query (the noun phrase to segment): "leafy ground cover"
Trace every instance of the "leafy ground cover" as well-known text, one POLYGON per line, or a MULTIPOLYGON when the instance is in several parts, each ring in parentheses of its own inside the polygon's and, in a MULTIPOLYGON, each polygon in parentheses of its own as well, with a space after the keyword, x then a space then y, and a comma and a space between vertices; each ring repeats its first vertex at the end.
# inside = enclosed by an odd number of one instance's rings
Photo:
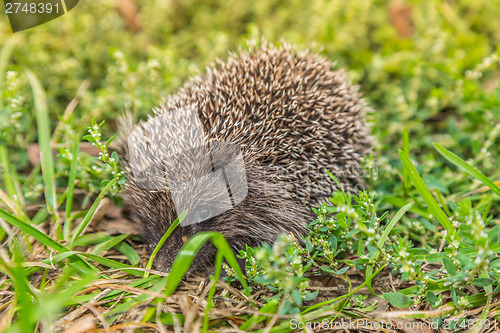
POLYGON ((500 152, 499 145, 500 123, 500 4, 493 1, 292 1, 288 3, 280 1, 103 1, 82 2, 65 17, 12 36, 6 19, 0 22, 0 242, 0 330, 13 332, 92 331, 258 331, 269 332, 303 330, 328 331, 339 327, 355 330, 444 331, 497 331, 500 324, 500 220, 500 152), (118 116, 126 109, 142 116, 207 64, 261 37, 279 45, 283 39, 302 48, 309 47, 345 67, 373 109, 369 116, 375 151, 365 164, 368 187, 357 195, 333 192, 328 203, 314 209, 318 219, 308 222, 311 232, 302 248, 286 234, 270 247, 250 248, 238 255, 247 259, 246 278, 242 275, 224 239, 216 233, 199 234, 189 241, 186 249, 196 251, 205 242, 213 242, 220 249, 214 278, 182 281, 192 256, 181 255, 171 275, 151 270, 151 262, 133 225, 128 224, 120 189, 125 180, 112 146, 118 116), (226 280, 217 279, 224 268, 226 280))

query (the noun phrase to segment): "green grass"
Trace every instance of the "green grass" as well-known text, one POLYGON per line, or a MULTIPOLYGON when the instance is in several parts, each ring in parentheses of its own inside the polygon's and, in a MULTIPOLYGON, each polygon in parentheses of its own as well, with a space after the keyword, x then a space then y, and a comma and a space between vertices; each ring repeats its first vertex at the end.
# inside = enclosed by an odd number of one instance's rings
MULTIPOLYGON (((0 21, 0 226, 1 256, 0 332, 49 332, 87 323, 90 327, 116 329, 132 326, 139 332, 164 329, 218 331, 236 326, 243 331, 273 332, 292 331, 290 319, 298 323, 363 319, 380 323, 396 318, 407 321, 421 320, 436 329, 446 324, 455 329, 470 327, 479 321, 499 321, 500 261, 500 124, 500 3, 486 0, 472 1, 406 0, 409 16, 397 17, 398 1, 293 1, 289 3, 261 0, 249 2, 222 1, 174 2, 137 0, 141 33, 128 30, 113 1, 80 2, 69 14, 38 27, 12 36, 7 20, 0 21), (169 275, 151 269, 158 249, 149 256, 137 236, 113 233, 112 226, 101 230, 95 225, 113 217, 101 217, 111 206, 122 208, 121 187, 126 181, 111 147, 118 130, 116 120, 126 109, 142 117, 212 61, 247 45, 248 40, 264 38, 279 46, 283 40, 302 49, 309 48, 338 63, 356 84, 373 110, 368 116, 373 136, 373 156, 365 162, 368 190, 353 195, 339 191, 332 193, 327 202, 314 209, 318 218, 309 222, 310 233, 303 248, 285 234, 272 245, 246 249, 237 255, 247 259, 245 276, 224 238, 218 233, 200 233, 186 242, 169 275), (195 253, 208 241, 219 250, 213 278, 202 283, 183 280, 195 253), (102 154, 96 158, 78 150, 82 142, 89 142, 102 154), (37 142, 41 162, 32 165, 28 147, 37 142), (404 38, 400 19, 410 24, 411 34, 404 38)), ((167 241, 174 224, 161 240, 167 241)))

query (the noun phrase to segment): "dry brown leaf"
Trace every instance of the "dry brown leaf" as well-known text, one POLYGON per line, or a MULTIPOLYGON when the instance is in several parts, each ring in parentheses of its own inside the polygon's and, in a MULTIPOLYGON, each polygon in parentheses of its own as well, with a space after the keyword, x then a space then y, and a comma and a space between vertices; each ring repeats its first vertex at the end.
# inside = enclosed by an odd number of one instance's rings
POLYGON ((94 228, 94 229, 105 232, 106 234, 113 235, 125 234, 136 235, 141 234, 141 230, 139 226, 129 220, 124 218, 119 218, 121 219, 117 219, 109 220, 105 219, 99 222, 94 228))
POLYGON ((73 322, 74 323, 63 332, 65 333, 83 333, 96 328, 96 324, 94 316, 90 314, 84 316, 73 322))
POLYGON ((396 30, 400 38, 406 38, 410 36, 412 32, 412 20, 411 16, 412 12, 412 8, 407 4, 399 0, 395 0, 390 3, 389 8, 389 14, 391 23, 396 30))
POLYGON ((130 30, 134 32, 138 32, 142 30, 142 26, 139 22, 138 15, 139 11, 137 6, 133 0, 118 0, 118 5, 117 9, 124 19, 128 30, 130 30))
MULTIPOLYGON (((31 165, 34 166, 38 165, 40 162, 40 149, 38 143, 33 143, 28 146, 27 155, 31 165)), ((79 146, 80 152, 84 152, 92 156, 97 157, 101 151, 100 149, 95 147, 89 142, 81 142, 79 146)), ((55 158, 58 152, 58 145, 52 147, 53 158, 55 158)))
POLYGON ((103 198, 99 204, 89 223, 89 227, 95 228, 95 227, 99 222, 103 220, 104 216, 106 216, 108 210, 111 206, 112 204, 111 200, 107 198, 103 198))

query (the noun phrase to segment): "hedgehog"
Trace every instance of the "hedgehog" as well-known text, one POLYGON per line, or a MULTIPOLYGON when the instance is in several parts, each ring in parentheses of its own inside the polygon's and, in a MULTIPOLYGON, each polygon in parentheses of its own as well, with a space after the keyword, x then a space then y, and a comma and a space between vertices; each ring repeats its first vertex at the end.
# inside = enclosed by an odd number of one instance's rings
MULTIPOLYGON (((163 235, 180 213, 187 208, 188 214, 183 222, 172 233, 155 256, 154 267, 162 271, 169 271, 178 252, 188 238, 201 231, 214 231, 222 234, 236 254, 247 246, 258 246, 264 243, 272 244, 280 233, 291 235, 299 242, 308 231, 307 225, 315 216, 310 206, 317 206, 327 198, 337 187, 324 170, 330 170, 344 190, 354 192, 363 186, 362 167, 363 160, 370 151, 370 141, 365 117, 369 108, 358 92, 358 87, 351 84, 344 70, 335 68, 336 64, 310 51, 299 51, 287 45, 277 47, 263 43, 259 48, 255 46, 229 55, 226 62, 218 60, 199 75, 190 80, 176 93, 166 98, 163 105, 154 109, 147 122, 134 124, 129 116, 122 121, 122 137, 120 141, 120 160, 127 177, 124 187, 132 207, 132 219, 142 227, 144 237, 151 250, 155 248, 163 235)), ((190 272, 209 272, 213 269, 216 247, 209 242, 196 254, 190 272)))

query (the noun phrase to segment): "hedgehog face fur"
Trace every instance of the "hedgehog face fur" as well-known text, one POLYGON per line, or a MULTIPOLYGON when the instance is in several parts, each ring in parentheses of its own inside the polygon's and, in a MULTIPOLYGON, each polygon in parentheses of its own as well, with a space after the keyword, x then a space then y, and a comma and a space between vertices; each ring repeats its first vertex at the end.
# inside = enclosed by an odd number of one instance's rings
MULTIPOLYGON (((313 217, 309 206, 319 204, 336 188, 323 170, 327 169, 334 174, 346 190, 355 191, 363 182, 360 163, 370 148, 364 116, 367 108, 354 87, 350 85, 344 72, 331 70, 335 65, 309 52, 299 53, 286 46, 279 49, 265 45, 260 48, 230 56, 226 63, 221 62, 207 69, 207 73, 190 81, 176 94, 168 98, 162 107, 154 110, 157 121, 143 124, 140 131, 130 122, 122 124, 121 160, 128 178, 125 188, 134 209, 132 218, 143 226, 145 238, 153 249, 171 224, 185 207, 190 211, 186 219, 169 237, 155 258, 155 268, 168 272, 184 240, 201 231, 215 231, 223 234, 235 252, 245 248, 245 244, 256 246, 264 242, 272 244, 279 233, 291 233, 298 239, 307 232, 306 224, 313 217), (231 166, 234 173, 244 175, 245 188, 239 192, 231 188, 231 196, 242 199, 229 206, 223 197, 228 188, 211 176, 218 169, 213 161, 227 162, 228 157, 240 156, 242 163, 231 166), (199 120, 199 127, 193 126, 189 117, 175 115, 176 110, 191 110, 199 120), (134 156, 134 151, 138 146, 153 153, 134 156), (169 115, 168 121, 160 118, 169 115)), ((214 260, 216 251, 214 245, 206 244, 193 262, 192 271, 209 270, 214 260)))

